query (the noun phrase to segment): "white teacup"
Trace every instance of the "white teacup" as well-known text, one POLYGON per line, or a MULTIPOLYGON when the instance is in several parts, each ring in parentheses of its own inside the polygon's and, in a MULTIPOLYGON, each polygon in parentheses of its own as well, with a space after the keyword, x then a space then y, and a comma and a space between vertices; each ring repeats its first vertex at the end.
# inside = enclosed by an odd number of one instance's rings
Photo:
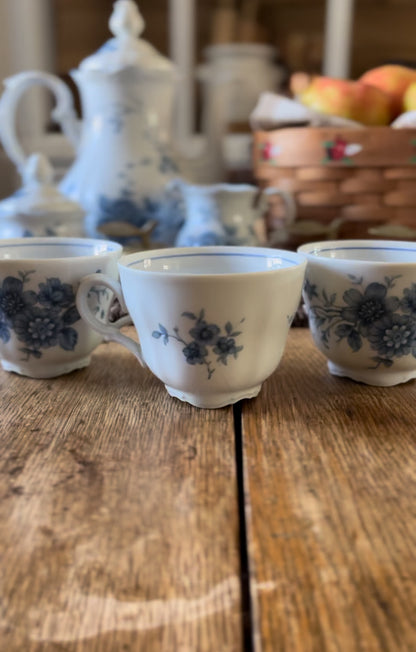
MULTIPOLYGON (((117 261, 123 251, 121 245, 110 241, 79 238, 38 237, 0 240, 0 356, 3 369, 36 378, 54 377, 87 366, 93 349, 102 341, 102 337, 81 319, 75 304, 75 296, 82 277, 95 272, 102 272, 113 278, 118 278, 117 261)), ((87 301, 90 308, 99 318, 106 319, 112 296, 109 292, 102 288, 92 288, 87 301)))
POLYGON ((416 243, 410 242, 371 240, 341 240, 310 243, 302 246, 297 250, 306 255, 308 260, 303 295, 309 318, 310 328, 316 345, 327 358, 329 370, 332 374, 346 377, 372 385, 389 386, 405 382, 416 377, 416 243))
POLYGON ((292 252, 256 247, 213 246, 197 248, 173 248, 136 253, 125 256, 119 261, 120 284, 103 274, 94 274, 82 280, 77 296, 77 306, 82 317, 103 335, 124 345, 164 383, 169 394, 198 407, 216 408, 258 395, 263 381, 277 368, 284 349, 290 325, 299 303, 306 262, 303 256, 292 252), (131 317, 138 333, 140 345, 111 326, 98 321, 87 300, 92 288, 101 286, 112 290, 131 317))

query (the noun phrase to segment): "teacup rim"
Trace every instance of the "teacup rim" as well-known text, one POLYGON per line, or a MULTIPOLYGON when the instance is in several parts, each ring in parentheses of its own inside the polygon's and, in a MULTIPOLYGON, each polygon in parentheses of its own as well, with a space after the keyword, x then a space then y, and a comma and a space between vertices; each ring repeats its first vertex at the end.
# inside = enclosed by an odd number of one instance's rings
POLYGON ((55 262, 64 260, 67 261, 72 259, 84 261, 90 259, 92 260, 101 255, 116 253, 122 254, 123 250, 123 246, 119 243, 115 241, 106 239, 82 237, 60 236, 37 236, 35 237, 27 237, 0 239, 0 264, 13 262, 14 263, 21 261, 28 262, 55 262), (75 256, 67 257, 58 256, 46 258, 39 256, 34 256, 10 258, 1 258, 1 249, 12 247, 57 246, 61 245, 92 246, 103 246, 103 250, 93 254, 79 254, 75 256))
MULTIPOLYGON (((132 269, 139 273, 162 275, 166 272, 155 270, 146 270, 134 268, 133 265, 147 257, 156 259, 160 258, 181 257, 204 255, 243 255, 263 257, 268 256, 276 258, 281 258, 291 265, 287 267, 266 269, 257 271, 217 273, 210 272, 202 274, 198 274, 198 278, 220 276, 236 276, 270 274, 270 272, 283 271, 291 268, 306 267, 307 258, 303 254, 289 250, 277 249, 269 247, 255 246, 211 245, 209 246, 171 247, 134 252, 122 255, 118 262, 119 268, 132 269)), ((171 276, 189 276, 193 273, 175 272, 171 272, 171 276)))
MULTIPOLYGON (((297 252, 305 255, 308 261, 314 260, 327 261, 333 262, 338 261, 344 264, 358 264, 356 259, 346 257, 342 258, 333 258, 322 255, 323 252, 351 249, 370 249, 375 250, 379 249, 383 250, 404 251, 408 250, 412 251, 416 254, 416 242, 401 240, 350 239, 324 240, 313 242, 305 243, 297 248, 297 252)), ((416 265, 416 255, 414 262, 404 261, 359 260, 360 265, 383 266, 399 265, 407 266, 416 265)))

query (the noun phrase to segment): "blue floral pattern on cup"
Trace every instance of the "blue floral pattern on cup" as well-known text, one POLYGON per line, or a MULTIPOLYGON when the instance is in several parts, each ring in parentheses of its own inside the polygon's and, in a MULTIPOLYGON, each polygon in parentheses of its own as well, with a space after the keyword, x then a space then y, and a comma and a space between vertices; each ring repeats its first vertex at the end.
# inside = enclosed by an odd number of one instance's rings
POLYGON ((343 293, 342 300, 338 300, 336 293, 328 293, 325 289, 317 290, 317 286, 307 279, 304 286, 304 291, 310 302, 309 315, 312 327, 320 337, 324 346, 328 348, 331 336, 337 337, 337 341, 345 340, 353 352, 359 351, 365 340, 375 354, 371 359, 374 364, 368 368, 377 368, 380 364, 390 368, 396 359, 410 354, 416 358, 416 284, 412 283, 410 287, 404 289, 400 296, 394 293, 395 282, 400 276, 385 277, 384 283, 374 282, 365 285, 362 277, 358 278, 353 275, 349 275, 352 287, 343 293))
POLYGON ((38 291, 26 290, 25 287, 35 270, 19 272, 18 277, 10 276, 3 279, 0 289, 0 339, 5 343, 9 341, 12 331, 23 345, 20 350, 25 356, 27 361, 32 355, 36 358, 42 357, 42 350, 57 346, 65 350, 73 351, 77 343, 79 333, 71 326, 81 319, 75 304, 75 295, 73 287, 67 283, 63 283, 59 278, 51 277, 38 284, 38 291))
MULTIPOLYGON (((239 353, 245 347, 236 345, 236 338, 242 334, 241 330, 236 330, 230 322, 226 323, 223 330, 217 324, 208 322, 205 318, 205 312, 202 308, 198 316, 191 312, 183 312, 181 316, 193 321, 192 327, 188 330, 189 339, 185 339, 180 335, 179 328, 175 326, 171 334, 162 324, 158 324, 158 330, 152 331, 152 336, 157 339, 161 338, 166 346, 170 340, 175 340, 183 346, 182 351, 187 363, 191 365, 206 365, 208 378, 210 379, 215 370, 214 361, 227 366, 230 355, 236 360, 239 353)), ((244 318, 240 320, 240 324, 244 322, 244 318)))

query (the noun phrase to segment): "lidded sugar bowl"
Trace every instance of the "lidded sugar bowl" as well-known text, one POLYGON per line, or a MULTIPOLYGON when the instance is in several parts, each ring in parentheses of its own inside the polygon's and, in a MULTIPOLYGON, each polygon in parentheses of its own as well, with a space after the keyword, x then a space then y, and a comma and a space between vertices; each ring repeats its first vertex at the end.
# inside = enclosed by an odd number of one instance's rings
POLYGON ((0 238, 15 238, 37 236, 66 236, 81 237, 85 236, 84 223, 84 212, 78 203, 67 198, 53 183, 53 170, 48 160, 44 155, 37 153, 28 157, 21 171, 23 185, 13 194, 0 202, 0 238))

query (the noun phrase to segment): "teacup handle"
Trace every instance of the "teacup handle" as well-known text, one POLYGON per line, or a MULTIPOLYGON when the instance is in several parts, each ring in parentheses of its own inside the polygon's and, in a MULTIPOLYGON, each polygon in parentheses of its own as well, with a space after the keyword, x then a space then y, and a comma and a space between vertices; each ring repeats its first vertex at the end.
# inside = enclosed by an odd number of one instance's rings
POLYGON ((88 296, 91 290, 98 285, 109 289, 113 293, 120 303, 122 310, 127 312, 121 286, 119 282, 104 274, 98 273, 85 276, 81 281, 76 296, 76 304, 81 317, 95 330, 101 334, 107 339, 120 343, 136 356, 143 367, 147 366, 143 358, 141 346, 131 338, 119 332, 119 328, 124 325, 131 322, 130 316, 122 317, 112 325, 99 321, 91 310, 88 304, 88 296))

